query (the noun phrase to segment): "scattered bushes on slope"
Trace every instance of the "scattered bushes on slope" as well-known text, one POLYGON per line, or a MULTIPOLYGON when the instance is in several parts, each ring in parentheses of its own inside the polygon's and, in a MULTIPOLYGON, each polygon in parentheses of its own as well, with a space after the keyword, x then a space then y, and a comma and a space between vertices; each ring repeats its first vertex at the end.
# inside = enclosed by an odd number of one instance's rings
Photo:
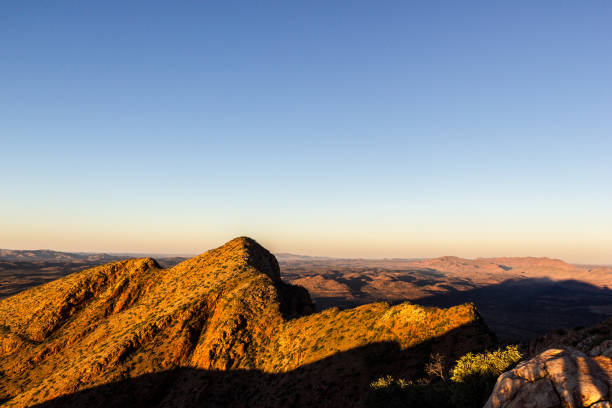
POLYGON ((461 357, 452 369, 447 373, 443 359, 440 355, 432 355, 429 362, 425 368, 426 374, 437 377, 442 381, 434 381, 430 378, 422 378, 415 382, 388 376, 382 377, 370 384, 367 405, 372 408, 381 406, 394 407, 408 407, 417 406, 426 408, 430 407, 446 408, 479 408, 483 406, 492 390, 498 376, 512 367, 522 358, 517 346, 513 345, 494 351, 475 354, 469 353, 461 357), (446 381, 449 373, 451 381, 446 381))
POLYGON ((423 380, 416 382, 397 379, 389 375, 382 377, 370 384, 370 388, 366 402, 366 407, 377 408, 381 407, 394 408, 419 407, 422 408, 451 408, 448 392, 444 384, 428 384, 423 380))

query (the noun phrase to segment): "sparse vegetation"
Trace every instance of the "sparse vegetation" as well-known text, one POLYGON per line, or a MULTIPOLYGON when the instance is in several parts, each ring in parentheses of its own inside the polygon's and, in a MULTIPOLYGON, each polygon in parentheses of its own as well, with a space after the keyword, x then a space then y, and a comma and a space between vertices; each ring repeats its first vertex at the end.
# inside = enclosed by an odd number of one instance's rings
POLYGON ((451 371, 451 378, 454 382, 461 383, 468 381, 472 376, 494 376, 495 378, 515 364, 523 357, 516 345, 509 345, 503 350, 499 349, 492 352, 478 353, 477 354, 469 353, 459 359, 451 371))
POLYGON ((388 375, 380 378, 370 384, 370 392, 368 398, 368 404, 371 408, 382 406, 410 407, 416 405, 423 407, 476 408, 482 407, 492 390, 498 376, 513 367, 522 357, 517 345, 510 345, 503 350, 499 349, 491 352, 477 353, 468 353, 460 358, 449 372, 445 369, 444 357, 437 353, 431 355, 430 360, 425 367, 425 371, 430 377, 421 379, 416 382, 409 381, 388 375), (450 373, 450 381, 446 381, 450 373))

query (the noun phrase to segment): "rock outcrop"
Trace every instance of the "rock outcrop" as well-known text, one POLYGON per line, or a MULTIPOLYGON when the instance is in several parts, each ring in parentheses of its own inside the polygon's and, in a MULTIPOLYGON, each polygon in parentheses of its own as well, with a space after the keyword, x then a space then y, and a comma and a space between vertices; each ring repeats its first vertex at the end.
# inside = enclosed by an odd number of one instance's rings
POLYGON ((519 408, 523 407, 538 408, 576 408, 580 407, 609 408, 612 388, 612 360, 604 355, 592 357, 576 349, 549 349, 526 361, 522 362, 515 368, 501 375, 498 380, 485 408, 519 408))

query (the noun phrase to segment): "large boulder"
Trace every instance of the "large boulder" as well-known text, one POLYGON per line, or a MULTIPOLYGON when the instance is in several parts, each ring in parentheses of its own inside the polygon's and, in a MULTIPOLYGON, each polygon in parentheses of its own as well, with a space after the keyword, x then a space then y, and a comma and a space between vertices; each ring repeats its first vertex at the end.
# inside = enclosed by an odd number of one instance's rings
POLYGON ((528 360, 521 363, 515 368, 504 373, 499 377, 485 408, 554 408, 558 407, 569 408, 585 407, 598 408, 612 408, 610 401, 612 388, 612 360, 603 355, 591 357, 580 351, 573 349, 549 349, 528 360))

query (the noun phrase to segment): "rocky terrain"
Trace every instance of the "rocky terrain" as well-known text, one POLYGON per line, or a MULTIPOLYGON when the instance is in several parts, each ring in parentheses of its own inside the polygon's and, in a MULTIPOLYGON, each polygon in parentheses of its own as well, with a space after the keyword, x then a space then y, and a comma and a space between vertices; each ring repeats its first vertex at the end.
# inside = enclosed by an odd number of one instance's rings
POLYGON ((591 327, 574 330, 558 330, 540 337, 527 344, 506 346, 483 352, 470 352, 454 362, 445 362, 443 356, 433 356, 425 371, 429 376, 416 380, 388 376, 382 377, 370 385, 368 407, 377 408, 382 406, 436 408, 550 408, 607 408, 611 407, 612 373, 612 318, 591 327))
POLYGON ((610 388, 612 384, 612 360, 607 357, 599 356, 591 357, 579 351, 558 349, 548 349, 532 359, 521 363, 515 368, 501 375, 490 398, 484 408, 526 407, 543 408, 561 407, 576 408, 581 407, 610 408, 610 388))
POLYGON ((563 330, 548 334, 532 342, 529 347, 529 352, 533 357, 520 363, 513 369, 500 375, 485 408, 529 407, 540 408, 558 407, 579 408, 583 407, 606 408, 611 407, 612 391, 612 319, 590 328, 567 331, 563 330))
POLYGON ((374 303, 347 310, 331 308, 315 314, 310 296, 304 288, 283 282, 276 258, 250 238, 237 238, 218 248, 169 268, 164 268, 152 258, 129 259, 87 269, 23 291, 0 301, 0 398, 3 407, 41 406, 142 407, 235 406, 239 407, 332 406, 359 406, 363 402, 369 383, 385 373, 412 379, 422 376, 429 355, 436 352, 452 361, 467 352, 481 350, 494 344, 495 340, 471 303, 444 309, 404 303, 392 306, 386 303, 374 303))

